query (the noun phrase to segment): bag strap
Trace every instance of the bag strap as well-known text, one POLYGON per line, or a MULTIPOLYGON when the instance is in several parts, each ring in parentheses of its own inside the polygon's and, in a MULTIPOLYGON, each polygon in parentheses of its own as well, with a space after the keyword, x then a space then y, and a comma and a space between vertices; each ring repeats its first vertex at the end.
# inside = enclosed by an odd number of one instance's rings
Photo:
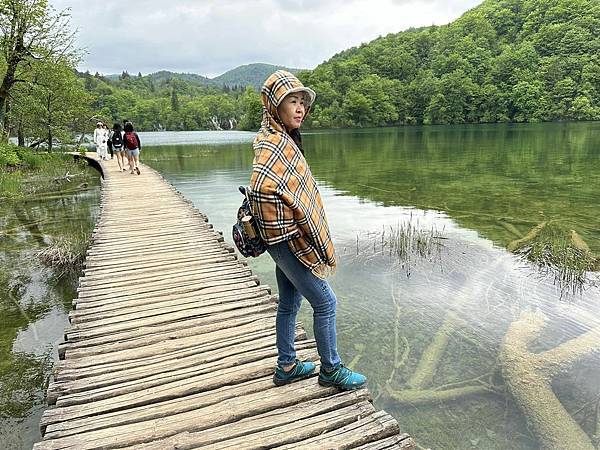
POLYGON ((244 195, 247 201, 249 206, 251 205, 250 199, 249 194, 250 196, 250 188, 246 186, 239 186, 238 188, 240 192, 243 196, 244 195))

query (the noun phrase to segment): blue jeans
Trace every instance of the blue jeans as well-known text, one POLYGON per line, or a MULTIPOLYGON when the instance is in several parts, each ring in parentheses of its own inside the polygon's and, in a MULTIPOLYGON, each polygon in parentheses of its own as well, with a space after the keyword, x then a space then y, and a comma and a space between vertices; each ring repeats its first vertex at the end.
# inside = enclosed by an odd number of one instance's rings
POLYGON ((328 370, 337 368, 340 364, 340 358, 337 352, 336 335, 336 297, 328 282, 317 277, 296 258, 289 248, 287 242, 283 242, 268 247, 268 251, 276 265, 276 275, 279 292, 279 301, 276 320, 276 341, 278 352, 278 365, 287 366, 294 363, 296 356, 294 344, 296 318, 303 297, 307 298, 313 309, 313 322, 315 338, 322 367, 328 370))

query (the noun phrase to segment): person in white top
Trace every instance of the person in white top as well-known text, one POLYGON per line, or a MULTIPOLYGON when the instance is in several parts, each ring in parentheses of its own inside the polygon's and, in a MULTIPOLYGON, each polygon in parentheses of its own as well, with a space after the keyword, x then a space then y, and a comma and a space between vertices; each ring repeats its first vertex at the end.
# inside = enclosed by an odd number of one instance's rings
POLYGON ((97 122, 96 130, 95 128, 94 133, 93 141, 96 146, 96 150, 98 157, 102 160, 106 160, 108 155, 107 150, 107 142, 108 136, 107 131, 103 127, 103 122, 97 122))

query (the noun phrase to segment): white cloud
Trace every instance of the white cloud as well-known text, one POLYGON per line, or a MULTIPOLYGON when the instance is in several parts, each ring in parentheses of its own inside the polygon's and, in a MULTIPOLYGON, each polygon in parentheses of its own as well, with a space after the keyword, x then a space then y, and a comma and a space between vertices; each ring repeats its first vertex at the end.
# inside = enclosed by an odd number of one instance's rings
POLYGON ((79 29, 78 43, 89 51, 80 69, 115 74, 127 69, 130 73, 147 73, 159 70, 185 71, 214 76, 240 65, 256 62, 263 62, 301 68, 311 68, 340 51, 386 34, 398 32, 409 27, 448 23, 479 2, 478 0, 369 0, 202 0, 130 0, 126 2, 114 0, 93 1, 85 0, 52 0, 55 9, 71 8, 73 25, 79 29))

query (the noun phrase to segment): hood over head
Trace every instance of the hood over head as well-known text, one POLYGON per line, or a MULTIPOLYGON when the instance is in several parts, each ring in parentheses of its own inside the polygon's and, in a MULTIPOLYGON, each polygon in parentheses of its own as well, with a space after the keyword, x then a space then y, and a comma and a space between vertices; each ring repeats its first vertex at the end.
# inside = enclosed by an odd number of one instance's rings
POLYGON ((289 72, 282 70, 278 70, 268 77, 261 89, 261 96, 263 107, 262 127, 268 127, 276 129, 278 131, 284 131, 285 128, 277 112, 277 108, 288 94, 296 92, 304 92, 307 96, 305 103, 305 118, 307 117, 311 107, 316 97, 316 93, 311 89, 304 86, 298 78, 289 72))

